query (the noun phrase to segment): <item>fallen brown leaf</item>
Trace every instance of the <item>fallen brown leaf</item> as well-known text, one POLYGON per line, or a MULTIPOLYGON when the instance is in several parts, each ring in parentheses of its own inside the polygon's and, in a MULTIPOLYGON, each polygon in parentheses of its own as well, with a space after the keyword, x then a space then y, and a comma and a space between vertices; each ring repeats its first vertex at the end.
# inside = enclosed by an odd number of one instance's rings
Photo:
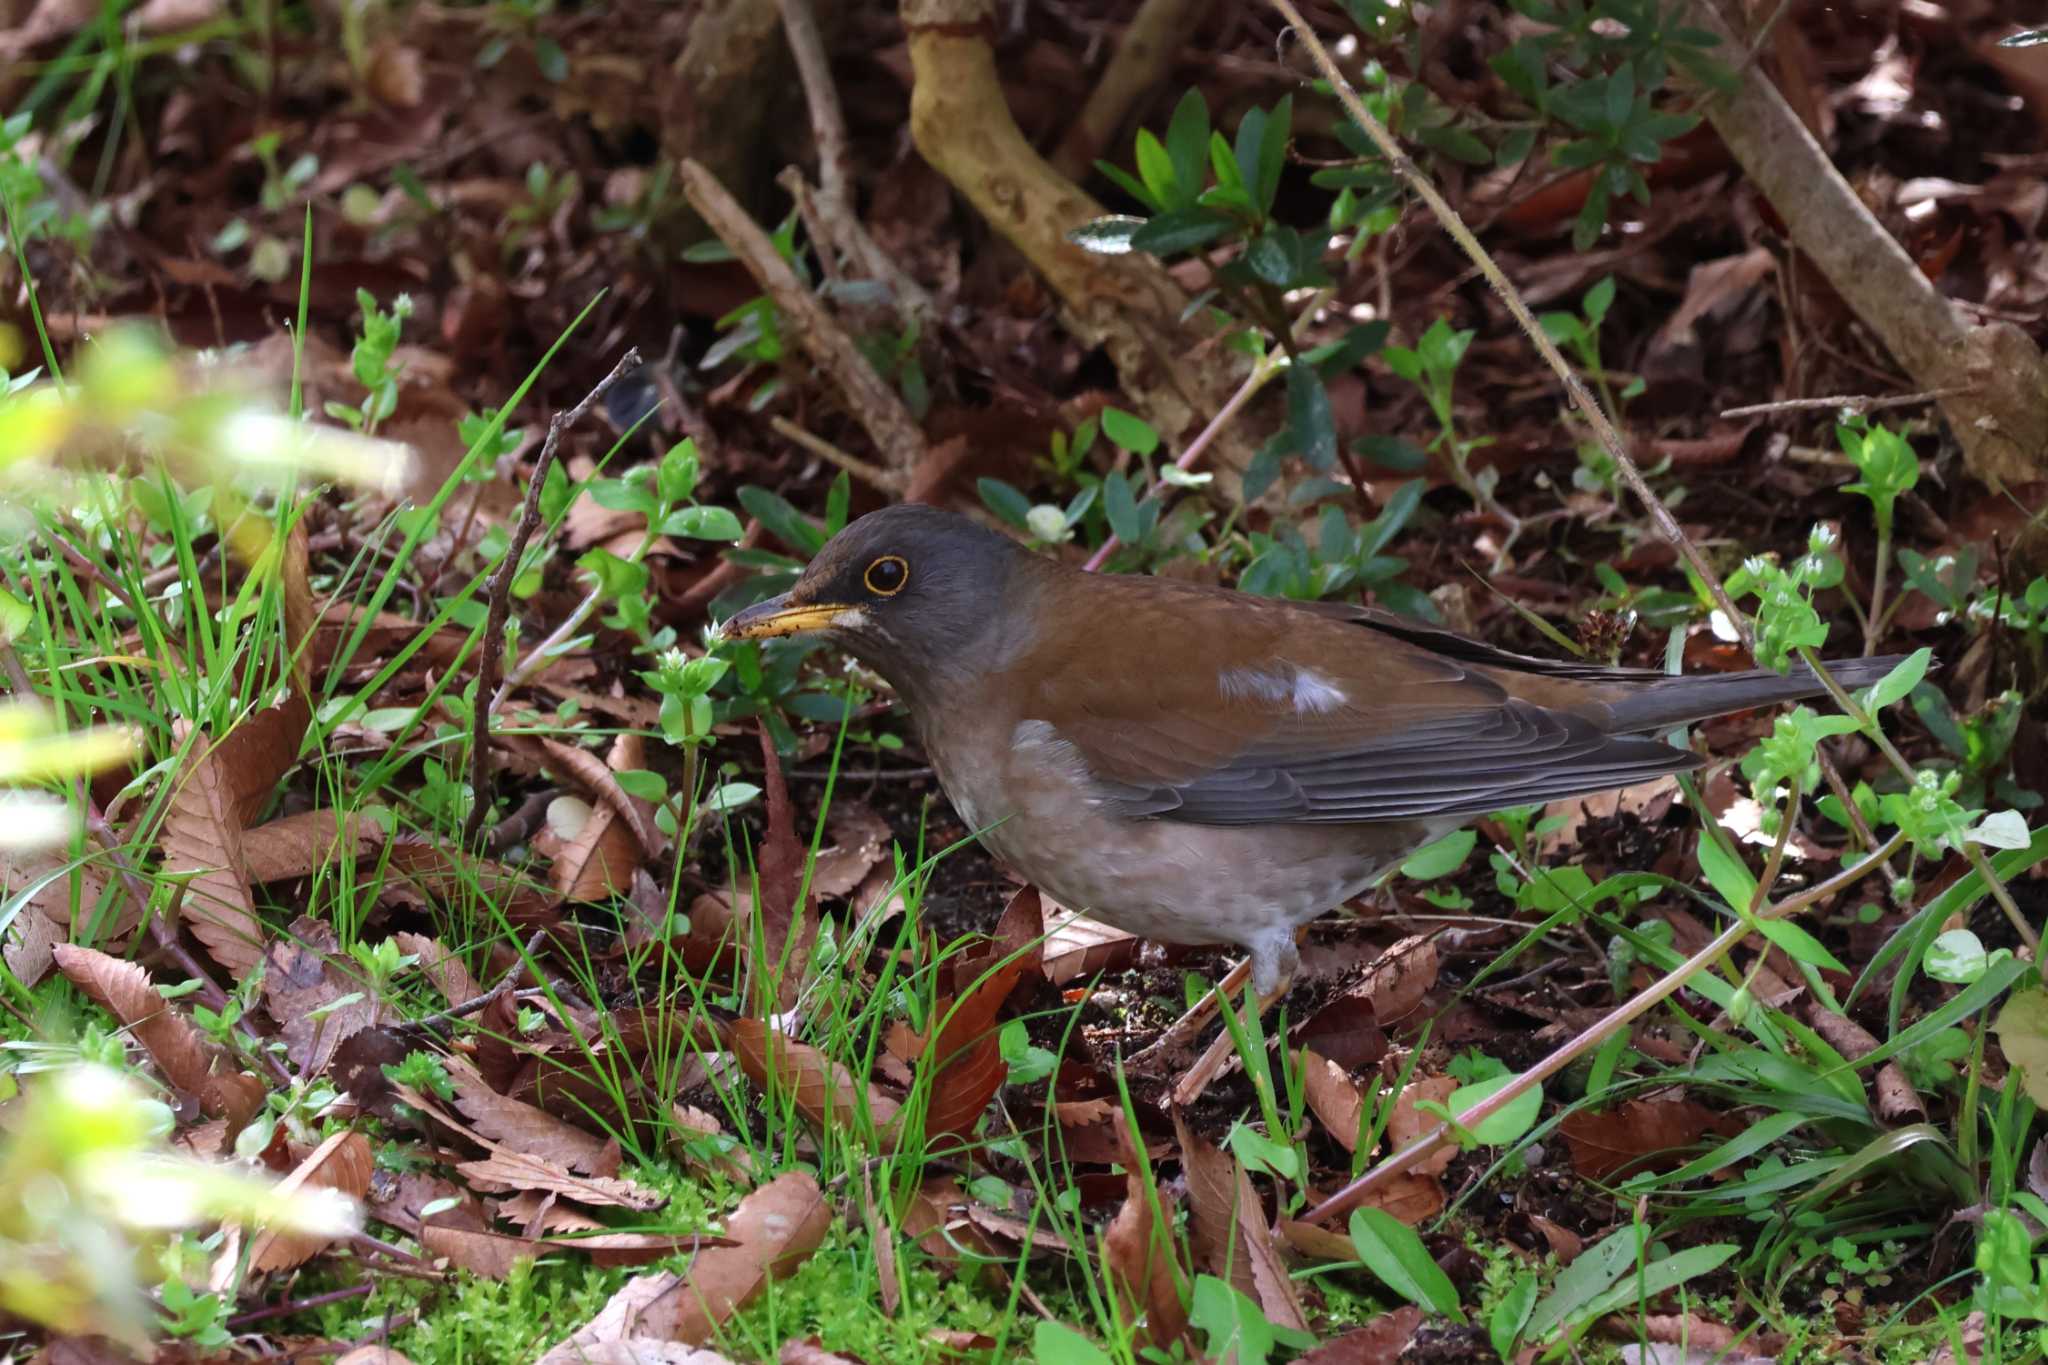
POLYGON ((281 1026, 288 1055, 302 1074, 310 1078, 325 1072, 337 1048, 352 1035, 366 1028, 389 1022, 393 1015, 387 1003, 374 997, 351 960, 343 958, 332 928, 325 922, 302 915, 293 922, 287 936, 272 941, 266 951, 262 988, 266 1009, 281 1026))
MULTIPOLYGON (((1443 1103, 1458 1087, 1457 1079, 1446 1076, 1413 1080, 1401 1090, 1386 1128, 1386 1141, 1391 1150, 1398 1151, 1442 1123, 1440 1118, 1420 1110, 1417 1103, 1425 1100, 1443 1103)), ((1433 1176, 1441 1173, 1456 1155, 1455 1144, 1445 1143, 1410 1169, 1433 1176)))
POLYGON ((259 884, 306 876, 337 861, 353 859, 382 844, 384 831, 373 820, 324 808, 288 815, 244 831, 241 843, 244 867, 249 882, 259 884))
POLYGON ((352 1349, 335 1359, 334 1365, 413 1365, 408 1358, 396 1351, 381 1345, 364 1345, 352 1349))
POLYGON ((1437 983, 1438 957, 1433 938, 1418 935, 1401 939, 1382 953, 1369 972, 1362 990, 1372 1004, 1376 1022, 1383 1027, 1406 1016, 1419 1007, 1428 991, 1437 983))
POLYGON ((239 1129, 261 1108, 268 1089, 255 1075, 234 1071, 226 1053, 208 1040, 157 991, 143 967, 88 948, 59 943, 52 951, 59 970, 88 996, 110 1012, 143 1045, 167 1083, 197 1098, 203 1114, 226 1119, 231 1129, 239 1129))
POLYGON ((109 945, 127 933, 139 919, 140 908, 132 905, 121 919, 100 927, 94 923, 108 884, 106 874, 93 862, 75 861, 55 850, 0 849, 0 885, 8 901, 23 897, 7 929, 3 960, 24 985, 36 984, 55 965, 50 951, 58 943, 80 939, 109 945), (74 895, 79 923, 74 932, 74 895))
POLYGON ((813 864, 811 886, 814 896, 839 899, 855 891, 873 870, 888 858, 892 835, 890 824, 863 802, 836 797, 827 818, 828 845, 821 848, 813 864))
POLYGON ((745 1197, 727 1221, 726 1235, 737 1245, 700 1252, 680 1281, 652 1300, 634 1316, 641 1333, 696 1344, 712 1339, 724 1321, 754 1298, 770 1281, 793 1272, 818 1247, 832 1224, 833 1211, 812 1175, 790 1171, 745 1197))
POLYGON ((1559 1127, 1569 1147, 1574 1168, 1588 1178, 1599 1182, 1645 1170, 1669 1169, 1685 1162, 1690 1150, 1715 1123, 1716 1115, 1705 1106, 1687 1099, 1637 1099, 1607 1111, 1577 1111, 1567 1116, 1559 1127))
POLYGON ((215 764, 226 802, 226 817, 238 831, 258 824, 279 782, 295 763, 311 718, 310 707, 297 690, 282 703, 253 712, 234 726, 210 750, 200 747, 215 764))
POLYGON ((592 798, 599 801, 623 821, 637 843, 642 857, 658 855, 667 842, 654 825, 650 804, 627 793, 617 780, 616 772, 643 768, 644 756, 638 736, 628 734, 616 737, 608 763, 591 751, 544 737, 540 742, 547 755, 592 798))
POLYGON ((574 1126, 539 1107, 501 1095, 489 1087, 474 1067, 456 1056, 443 1061, 455 1090, 454 1103, 482 1135, 510 1149, 555 1163, 586 1175, 608 1177, 617 1174, 619 1158, 617 1143, 574 1126))
POLYGON ((858 1113, 858 1095, 866 1093, 869 1117, 878 1129, 893 1122, 901 1106, 871 1084, 863 1086, 842 1065, 814 1047, 796 1042, 757 1019, 743 1018, 733 1021, 728 1030, 730 1049, 751 1081, 765 1089, 772 1085, 787 1091, 804 1117, 820 1127, 851 1122, 858 1113))
POLYGON ((426 975, 449 1006, 462 1004, 483 994, 483 989, 469 972, 462 959, 435 939, 413 933, 400 933, 394 936, 402 952, 416 958, 418 968, 426 975))
POLYGON ((242 826, 234 809, 235 792, 216 746, 182 719, 174 724, 173 733, 180 746, 190 741, 191 756, 181 772, 173 776, 174 787, 160 832, 166 874, 186 876, 179 914, 212 956, 239 981, 262 960, 267 935, 256 911, 246 877, 241 842, 242 826))
POLYGON ((1327 1132, 1347 1151, 1355 1151, 1366 1109, 1367 1096, 1344 1070, 1311 1050, 1303 1047, 1300 1054, 1303 1085, 1306 1099, 1327 1132))
POLYGON ((1421 1309, 1410 1305, 1380 1315, 1369 1322, 1317 1347, 1297 1359, 1294 1365, 1393 1365, 1414 1338, 1422 1323, 1421 1309))
POLYGON ((550 875, 551 883, 567 902, 600 903, 627 892, 645 856, 637 840, 610 806, 591 807, 579 798, 558 798, 549 808, 549 830, 562 834, 559 824, 568 823, 567 837, 554 852, 550 875))
POLYGON ((1191 1241, 1198 1265, 1225 1279, 1258 1304, 1271 1323, 1306 1331, 1307 1319, 1286 1267, 1277 1259, 1266 1217, 1241 1163, 1192 1132, 1177 1109, 1173 1117, 1189 1191, 1191 1241))
MULTIPOLYGON (((307 1155, 278 1186, 280 1196, 308 1186, 336 1189, 359 1203, 367 1194, 373 1163, 373 1152, 369 1142, 361 1133, 347 1131, 331 1134, 307 1155)), ((302 1264, 331 1243, 331 1237, 264 1230, 250 1248, 249 1268, 254 1274, 278 1271, 302 1264)))
POLYGON ((1077 913, 1064 912, 1048 901, 1045 916, 1048 927, 1041 966, 1047 979, 1057 986, 1102 972, 1124 969, 1136 961, 1140 941, 1132 934, 1077 913))
POLYGON ((1110 1286, 1122 1305, 1120 1320, 1128 1326, 1137 1342, 1167 1348, 1187 1331, 1187 1316, 1179 1294, 1177 1263, 1172 1235, 1173 1202, 1150 1178, 1147 1163, 1126 1149, 1126 1196, 1123 1205, 1101 1238, 1102 1260, 1110 1286))
POLYGON ((551 1192, 587 1205, 649 1211, 666 1204, 667 1196, 621 1177, 578 1177, 561 1164, 532 1155, 511 1151, 449 1115, 409 1086, 393 1085, 393 1090, 405 1103, 483 1147, 488 1154, 484 1158, 456 1164, 455 1169, 467 1177, 475 1187, 490 1193, 493 1186, 551 1192))

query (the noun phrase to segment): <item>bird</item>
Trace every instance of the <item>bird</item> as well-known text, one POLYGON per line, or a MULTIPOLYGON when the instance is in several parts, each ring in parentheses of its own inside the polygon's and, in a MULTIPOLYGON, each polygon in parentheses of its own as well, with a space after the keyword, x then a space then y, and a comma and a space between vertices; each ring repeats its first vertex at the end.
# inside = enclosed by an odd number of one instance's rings
MULTIPOLYGON (((1657 737, 1673 728, 1721 714, 1824 694, 1810 669, 1686 676, 1517 654, 1415 619, 1360 604, 1290 601, 1153 575, 1092 573, 1037 553, 967 517, 929 505, 899 503, 857 518, 821 547, 789 591, 746 607, 713 629, 715 642, 817 635, 879 674, 907 705, 924 751, 954 809, 987 849, 1056 901, 1146 939, 1242 948, 1261 1005, 1281 994, 1298 968, 1297 929, 1364 892, 1416 850, 1491 811, 1629 786, 1702 766, 1703 756, 1657 737)), ((1881 679, 1899 659, 1864 657, 1825 665, 1843 687, 1881 679)))

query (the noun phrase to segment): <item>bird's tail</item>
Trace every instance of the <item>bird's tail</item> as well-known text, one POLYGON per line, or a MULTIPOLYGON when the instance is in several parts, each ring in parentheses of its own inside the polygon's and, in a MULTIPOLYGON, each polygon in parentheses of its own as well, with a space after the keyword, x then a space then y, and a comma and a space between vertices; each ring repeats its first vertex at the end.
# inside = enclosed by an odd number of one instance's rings
MULTIPOLYGON (((1648 732, 1749 708, 1822 696, 1827 691, 1806 665, 1800 662, 1786 676, 1767 670, 1717 675, 1674 676, 1667 681, 1651 683, 1632 696, 1610 704, 1613 720, 1611 733, 1620 734, 1648 732)), ((1845 689, 1861 688, 1880 680, 1907 656, 1898 655, 1823 661, 1830 675, 1845 689)))

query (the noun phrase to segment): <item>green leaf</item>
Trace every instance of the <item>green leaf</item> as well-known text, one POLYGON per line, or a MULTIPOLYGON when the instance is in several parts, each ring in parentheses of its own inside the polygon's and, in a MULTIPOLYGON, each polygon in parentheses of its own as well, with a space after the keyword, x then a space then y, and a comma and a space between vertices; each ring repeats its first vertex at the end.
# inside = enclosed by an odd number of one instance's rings
MULTIPOLYGON (((1482 1120, 1468 1130, 1480 1146, 1503 1146, 1517 1141, 1535 1124, 1540 1115, 1543 1095, 1539 1084, 1519 1095, 1499 1111, 1482 1120)), ((1509 1074, 1492 1077, 1458 1088, 1444 1102, 1445 1109, 1455 1117, 1513 1082, 1516 1075, 1509 1074)))
POLYGON ((1115 1365, 1112 1357, 1074 1330, 1059 1323, 1041 1319, 1034 1325, 1033 1350, 1035 1365, 1115 1365))
POLYGON ((1101 415, 1101 429, 1115 444, 1142 457, 1151 455, 1160 443, 1159 435, 1147 422, 1131 413, 1115 407, 1106 407, 1101 415))
POLYGON ((1261 280, 1278 288, 1288 288, 1294 283, 1295 259, 1283 235, 1292 230, 1275 225, 1253 239, 1246 248, 1243 259, 1247 267, 1261 280))
POLYGON ((716 506, 692 506, 678 509, 661 523, 660 530, 663 534, 680 537, 731 542, 741 538, 744 528, 736 515, 728 509, 716 506))
POLYGON ((1729 907, 1739 912, 1747 912, 1754 903, 1757 886, 1755 876, 1727 842, 1724 834, 1719 829, 1702 829, 1698 842, 1698 861, 1710 884, 1729 907))
POLYGON ((1461 1323, 1465 1321, 1454 1285, 1435 1262, 1416 1233, 1383 1210, 1362 1207, 1352 1212, 1349 1226, 1353 1243, 1366 1267, 1388 1287, 1423 1308, 1461 1323))
POLYGON ((1316 469, 1328 469, 1334 465, 1337 453, 1337 441, 1331 404, 1324 383, 1311 366, 1291 365, 1286 372, 1289 431, 1297 453, 1316 469))
POLYGON ((1111 163, 1098 159, 1094 164, 1097 171, 1127 193, 1149 211, 1156 214, 1166 207, 1140 182, 1127 172, 1111 163))
POLYGON ((1169 126, 1166 144, 1176 184, 1192 192, 1202 186, 1210 132, 1209 111, 1200 88, 1191 87, 1177 104, 1169 126))
POLYGON ((1738 1243, 1720 1243, 1689 1248, 1652 1263, 1638 1275, 1627 1279, 1593 1300, 1574 1316, 1575 1323, 1589 1321, 1610 1312, 1652 1299, 1671 1289, 1712 1272, 1742 1249, 1738 1243))
POLYGON ((1446 875, 1462 866, 1476 843, 1477 835, 1475 830, 1467 828, 1456 831, 1418 850, 1402 863, 1400 869, 1402 875, 1417 880, 1432 880, 1446 875))
POLYGON ((30 604, 4 588, 0 588, 0 642, 11 643, 25 632, 34 619, 34 613, 30 604))
POLYGON ((1989 955, 1979 937, 1969 929, 1955 929, 1940 934, 1923 957, 1923 967, 1928 976, 1940 981, 1963 985, 1972 983, 1984 974, 1989 964, 1989 955))
POLYGON ((1985 816, 1967 835, 1967 841, 2001 849, 2018 849, 2028 847, 2030 836, 2024 817, 2018 811, 2006 810, 1985 816))
POLYGON ((1192 190, 1184 194, 1176 179, 1173 162, 1165 147, 1149 129, 1139 129, 1136 140, 1136 160, 1139 174, 1146 187, 1158 201, 1169 209, 1181 207, 1192 200, 1192 190))
POLYGON ((2021 1068, 2025 1090, 2037 1105, 2048 1106, 2048 993, 2037 987, 2013 993, 1999 1012, 1994 1026, 2002 1051, 2009 1062, 2021 1068))
POLYGON ((1186 207, 1167 210, 1146 222, 1131 235, 1131 248, 1162 256, 1171 256, 1214 241, 1230 231, 1234 224, 1226 217, 1203 208, 1186 207))
POLYGON ((1281 97, 1266 121, 1262 131, 1259 153, 1256 202, 1262 212, 1270 214, 1276 199, 1291 133, 1292 94, 1281 97))
POLYGON ((1026 495, 1005 481, 990 477, 982 477, 977 480, 977 490, 984 504, 1002 520, 1020 530, 1028 527, 1032 505, 1026 495))
POLYGON ((1831 954, 1809 931, 1792 921, 1781 919, 1762 919, 1757 922, 1758 930, 1795 960, 1813 966, 1846 973, 1849 969, 1831 954))
POLYGON ((1488 1319, 1489 1341, 1496 1353, 1504 1360, 1513 1359, 1515 1342, 1533 1307, 1539 1288, 1538 1278, 1532 1270, 1520 1271, 1509 1289, 1496 1304, 1488 1319))
POLYGON ((1137 545, 1143 538, 1135 499, 1129 481, 1121 472, 1112 472, 1104 477, 1102 484, 1104 510, 1112 531, 1126 545, 1137 545))
POLYGON ((646 801, 658 803, 665 799, 668 793, 668 784, 661 774, 645 770, 627 770, 615 773, 614 777, 620 787, 630 795, 646 801))
POLYGON ((1556 1277, 1551 1294, 1536 1306, 1527 1322, 1523 1339, 1532 1342, 1541 1342, 1559 1324, 1578 1318, 1585 1306, 1607 1290, 1637 1256, 1637 1229, 1626 1225, 1583 1252, 1556 1277))
POLYGON ((772 534, 800 556, 808 558, 822 548, 826 538, 820 529, 781 496, 766 489, 751 485, 743 485, 736 494, 743 508, 772 534))
POLYGON ((1227 1282, 1204 1273, 1196 1277, 1188 1320, 1206 1336, 1206 1355, 1212 1359, 1248 1362, 1265 1362, 1282 1345, 1298 1350, 1315 1344, 1315 1339, 1306 1332, 1271 1322, 1259 1304, 1227 1282))
POLYGON ((1873 712, 1889 706, 1905 698, 1924 678, 1932 659, 1931 648, 1922 648, 1910 654, 1881 679, 1867 689, 1863 701, 1865 708, 1873 712))

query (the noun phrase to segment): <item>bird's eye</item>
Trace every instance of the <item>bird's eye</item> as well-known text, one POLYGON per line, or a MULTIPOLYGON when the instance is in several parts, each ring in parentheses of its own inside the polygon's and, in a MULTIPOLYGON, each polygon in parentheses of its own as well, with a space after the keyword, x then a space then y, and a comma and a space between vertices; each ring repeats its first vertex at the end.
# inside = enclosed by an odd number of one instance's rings
POLYGON ((909 572, 906 561, 897 555, 886 555, 873 560, 865 571, 864 582, 869 590, 881 596, 892 596, 901 590, 907 583, 909 572))

